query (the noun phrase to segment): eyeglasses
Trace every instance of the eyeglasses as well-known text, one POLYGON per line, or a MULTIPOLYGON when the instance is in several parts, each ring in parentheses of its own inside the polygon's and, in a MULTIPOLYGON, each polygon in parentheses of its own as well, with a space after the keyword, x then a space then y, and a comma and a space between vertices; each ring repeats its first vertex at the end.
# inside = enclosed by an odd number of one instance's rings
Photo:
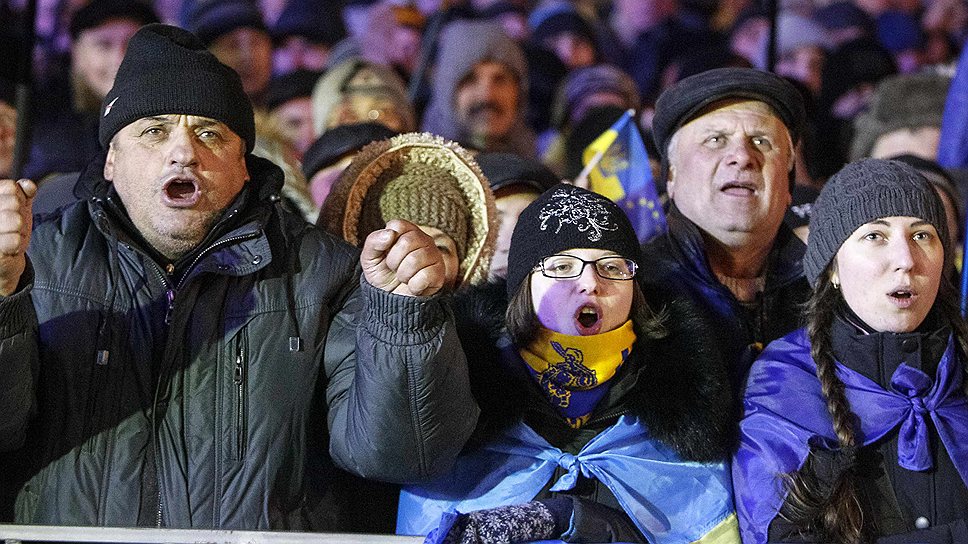
POLYGON ((587 265, 592 264, 598 276, 612 280, 630 280, 636 275, 637 265, 633 260, 617 256, 611 256, 589 261, 570 255, 554 255, 543 258, 533 271, 540 271, 546 277, 556 279, 567 279, 580 277, 587 265))

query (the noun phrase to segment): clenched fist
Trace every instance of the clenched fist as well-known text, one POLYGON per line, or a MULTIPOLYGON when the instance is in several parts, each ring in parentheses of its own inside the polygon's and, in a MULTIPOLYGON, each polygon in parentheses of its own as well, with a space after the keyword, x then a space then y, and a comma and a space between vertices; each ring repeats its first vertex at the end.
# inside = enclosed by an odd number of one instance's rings
POLYGON ((36 184, 26 179, 17 180, 5 179, 0 181, 0 295, 7 296, 14 292, 25 269, 26 263, 25 253, 29 244, 32 228, 32 202, 37 190, 36 184))
POLYGON ((388 222, 386 228, 372 233, 365 240, 360 259, 362 270, 365 278, 371 285, 392 293, 410 296, 431 296, 441 289, 445 281, 445 267, 442 255, 431 237, 423 232, 415 225, 406 221, 397 219, 388 222))

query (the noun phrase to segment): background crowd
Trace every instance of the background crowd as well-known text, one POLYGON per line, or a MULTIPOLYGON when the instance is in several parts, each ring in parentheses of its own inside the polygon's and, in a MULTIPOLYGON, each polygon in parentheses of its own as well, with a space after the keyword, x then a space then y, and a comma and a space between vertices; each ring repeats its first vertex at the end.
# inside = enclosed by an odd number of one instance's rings
MULTIPOLYGON (((960 344, 945 351, 944 339, 964 340, 951 286, 961 259, 968 171, 968 58, 960 51, 968 33, 968 8, 961 0, 779 0, 775 7, 752 0, 417 0, 157 0, 39 1, 35 45, 26 49, 23 2, 0 4, 0 50, 11 55, 0 74, 0 178, 32 178, 0 185, 0 206, 39 214, 31 247, 0 248, 1 353, 17 364, 21 400, 35 380, 34 404, 16 404, 22 428, 9 433, 10 473, 0 475, 0 519, 104 524, 131 516, 118 497, 139 505, 132 524, 157 525, 392 531, 399 489, 354 478, 403 483, 397 531, 541 539, 739 542, 842 535, 829 492, 810 510, 791 513, 827 452, 838 458, 821 490, 884 468, 855 451, 917 449, 919 482, 879 480, 884 500, 857 503, 873 522, 846 523, 847 542, 928 529, 953 541, 967 534, 961 453, 923 445, 938 433, 906 404, 894 411, 925 435, 915 448, 886 423, 887 442, 870 443, 851 425, 869 407, 854 405, 832 369, 852 336, 904 333, 923 341, 916 376, 962 376, 960 344), (735 515, 729 475, 771 486, 777 470, 761 475, 737 441, 750 368, 768 345, 807 324, 809 337, 792 337, 797 357, 813 341, 822 391, 805 377, 822 432, 831 418, 837 435, 806 447, 782 467, 792 484, 765 506, 749 499, 735 515), (645 243, 625 204, 587 190, 589 147, 627 113, 645 145, 657 193, 666 232, 645 243), (918 309, 915 321, 881 326, 882 308, 855 307, 859 276, 879 281, 888 273, 856 265, 854 233, 884 222, 918 250, 887 248, 865 260, 931 277, 925 286, 894 282, 886 292, 899 305, 918 309), (184 220, 171 210, 198 208, 208 180, 168 169, 217 159, 215 173, 230 189, 186 240, 164 229, 184 220), (421 253, 434 285, 396 277, 395 247, 421 253), (274 403, 287 380, 321 380, 293 397, 295 419, 274 403), (110 352, 152 363, 135 378, 108 370, 110 352), (194 389, 231 408, 203 421, 188 392, 194 389), (95 461, 115 456, 140 469, 140 481, 104 485, 125 475, 95 461), (151 201, 150 160, 165 155, 162 207, 151 201), (14 89, 29 64, 34 108, 17 112, 14 89), (409 350, 370 353, 371 346, 405 345, 416 353, 409 382, 395 365, 409 350), (17 118, 29 120, 32 136, 22 164, 14 154, 17 118), (70 355, 75 337, 92 337, 94 367, 70 355), (234 146, 211 143, 206 118, 226 126, 234 146), (112 412, 101 392, 116 379, 125 409, 112 412), (207 493, 208 469, 243 488, 207 493), (183 478, 177 463, 193 467, 192 448, 218 452, 183 478), (105 429, 140 445, 118 455, 105 429), (315 362, 276 373, 265 361, 315 362), (73 270, 93 271, 97 287, 85 287, 73 270), (322 230, 360 249, 361 281, 354 254, 322 230), (351 341, 358 311, 372 321, 351 341), (185 488, 185 501, 165 502, 162 494, 185 488), (826 220, 809 220, 819 195, 826 220), (271 480, 298 466, 287 486, 271 480), (409 407, 415 414, 411 433, 401 424, 409 407), (446 518, 455 505, 470 516, 446 518), (636 462, 612 463, 616 451, 636 462), (264 388, 249 376, 266 371, 264 388), (160 143, 140 149, 146 134, 160 143)), ((0 234, 32 235, 28 226, 0 217, 0 234)), ((965 399, 960 381, 938 403, 965 399)), ((760 441, 754 416, 741 438, 760 441)))
MULTIPOLYGON (((398 132, 425 129, 474 149, 512 152, 542 161, 558 176, 572 180, 580 171, 583 148, 628 108, 637 109, 640 128, 648 134, 655 101, 661 91, 682 78, 716 67, 740 65, 772 70, 794 82, 806 100, 809 118, 798 171, 796 197, 790 220, 795 222, 824 180, 851 158, 911 154, 935 162, 944 103, 968 24, 964 3, 954 0, 780 1, 772 59, 769 7, 757 1, 669 0, 566 1, 484 0, 440 1, 204 0, 123 2, 39 1, 33 75, 37 92, 32 146, 23 173, 37 179, 80 170, 96 152, 96 112, 113 79, 128 39, 139 25, 160 20, 194 31, 218 58, 241 73, 247 94, 260 111, 260 141, 280 140, 281 147, 265 143, 263 154, 277 148, 279 162, 292 161, 292 177, 299 177, 298 160, 309 183, 292 183, 290 196, 309 217, 322 204, 328 182, 310 179, 345 159, 347 140, 367 141, 372 134, 328 139, 324 133, 345 124, 376 122, 398 132), (473 66, 484 57, 501 68, 492 73, 473 66)), ((8 171, 13 139, 12 79, 17 62, 6 62, 0 83, 0 172, 8 171)), ((7 1, 0 8, 4 52, 20 51, 22 2, 7 1)), ((955 167, 956 158, 942 152, 944 166, 955 167)))

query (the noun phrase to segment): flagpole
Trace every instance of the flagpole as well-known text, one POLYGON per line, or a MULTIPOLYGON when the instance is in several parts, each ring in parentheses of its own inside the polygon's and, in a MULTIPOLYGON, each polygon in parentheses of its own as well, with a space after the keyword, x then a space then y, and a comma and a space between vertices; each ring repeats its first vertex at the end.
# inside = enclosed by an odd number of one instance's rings
POLYGON ((29 157, 33 111, 32 103, 33 79, 33 55, 35 40, 35 28, 37 4, 37 0, 27 0, 23 20, 24 30, 23 41, 20 45, 20 64, 17 70, 15 108, 17 112, 17 118, 13 158, 11 169, 11 177, 17 180, 22 174, 29 157))
POLYGON ((604 156, 606 150, 602 149, 597 152, 579 174, 573 181, 573 184, 584 189, 589 189, 590 185, 589 178, 590 174, 599 163, 604 156))

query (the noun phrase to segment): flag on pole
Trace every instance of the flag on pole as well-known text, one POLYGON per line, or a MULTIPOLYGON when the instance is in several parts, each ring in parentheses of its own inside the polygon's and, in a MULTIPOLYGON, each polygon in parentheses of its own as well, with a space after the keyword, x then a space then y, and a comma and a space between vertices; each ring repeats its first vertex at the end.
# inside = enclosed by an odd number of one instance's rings
POLYGON ((646 150, 639 131, 635 124, 633 109, 628 111, 583 151, 583 162, 590 189, 616 202, 629 216, 640 243, 644 243, 666 230, 666 221, 653 180, 646 150))

